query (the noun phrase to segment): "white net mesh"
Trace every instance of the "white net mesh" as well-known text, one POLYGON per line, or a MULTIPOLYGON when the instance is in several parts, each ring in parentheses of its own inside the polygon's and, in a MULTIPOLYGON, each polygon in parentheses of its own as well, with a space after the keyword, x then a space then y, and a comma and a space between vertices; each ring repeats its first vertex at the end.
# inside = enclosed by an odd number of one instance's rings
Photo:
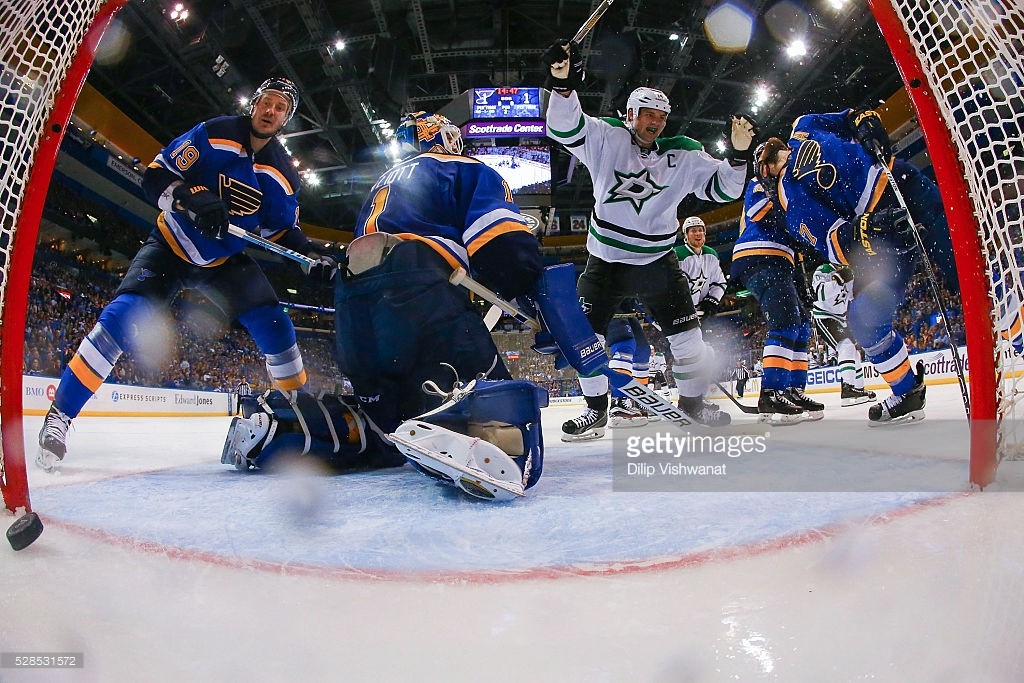
POLYGON ((1024 56, 1024 5, 1018 0, 1009 2, 997 0, 891 0, 920 61, 964 169, 966 187, 979 225, 982 250, 988 272, 997 344, 994 350, 997 376, 998 458, 1020 459, 1024 454, 1024 430, 1021 425, 1023 405, 1019 405, 1024 387, 1024 330, 1022 326, 1024 247, 1024 133, 1024 56))
MULTIPOLYGON (((5 312, 14 239, 22 209, 30 172, 57 94, 61 87, 79 45, 102 4, 102 0, 0 0, 0 343, 20 342, 24 329, 13 330, 5 312)), ((20 501, 9 501, 8 479, 13 458, 8 463, 0 450, 0 482, 3 486, 5 501, 10 505, 20 501)))

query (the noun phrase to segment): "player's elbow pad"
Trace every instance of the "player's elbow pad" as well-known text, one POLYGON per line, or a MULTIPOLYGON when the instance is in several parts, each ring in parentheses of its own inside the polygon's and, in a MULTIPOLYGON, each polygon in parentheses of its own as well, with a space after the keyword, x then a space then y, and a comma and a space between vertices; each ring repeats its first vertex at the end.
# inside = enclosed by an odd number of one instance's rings
POLYGON ((151 166, 146 168, 143 174, 141 186, 145 196, 153 205, 157 205, 161 196, 173 182, 181 180, 180 178, 164 168, 157 166, 151 166))
POLYGON ((536 240, 530 233, 517 231, 498 236, 479 249, 471 258, 471 265, 481 282, 509 299, 532 292, 543 268, 539 247, 536 240))

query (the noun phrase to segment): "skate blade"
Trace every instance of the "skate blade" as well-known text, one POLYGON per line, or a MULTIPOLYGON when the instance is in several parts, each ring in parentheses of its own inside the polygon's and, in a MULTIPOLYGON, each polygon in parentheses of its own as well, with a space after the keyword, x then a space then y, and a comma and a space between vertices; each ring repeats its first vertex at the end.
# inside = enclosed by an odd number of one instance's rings
POLYGON ((758 415, 758 422, 770 424, 772 426, 788 426, 798 424, 807 420, 806 413, 788 415, 776 413, 770 414, 762 413, 758 415))
POLYGON ((876 400, 876 399, 866 396, 861 397, 842 399, 841 406, 846 407, 854 406, 869 402, 876 400))
POLYGON ((805 411, 805 417, 803 421, 816 421, 820 420, 824 418, 824 410, 820 411, 805 411))
POLYGON ((869 427, 884 427, 909 424, 925 420, 925 411, 922 409, 917 411, 913 411, 897 419, 886 421, 873 421, 869 420, 869 427))
POLYGON ((568 443, 575 442, 595 440, 602 438, 604 435, 604 429, 600 430, 593 430, 577 435, 568 434, 563 432, 561 435, 561 440, 568 443))
POLYGON ((40 447, 37 451, 35 463, 38 468, 47 473, 53 473, 58 470, 58 467, 61 460, 56 454, 40 447))
POLYGON ((609 426, 613 428, 633 428, 645 426, 648 422, 648 418, 644 417, 642 418, 611 418, 609 421, 609 426))

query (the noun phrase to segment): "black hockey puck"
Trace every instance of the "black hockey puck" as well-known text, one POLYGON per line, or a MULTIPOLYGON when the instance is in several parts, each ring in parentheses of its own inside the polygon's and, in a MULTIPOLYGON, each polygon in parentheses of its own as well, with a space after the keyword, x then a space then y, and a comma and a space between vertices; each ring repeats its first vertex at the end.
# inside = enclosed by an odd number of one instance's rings
POLYGON ((19 551, 25 548, 31 544, 39 537, 43 530, 43 525, 38 515, 34 512, 30 512, 17 519, 8 529, 6 533, 8 541, 15 551, 19 551))

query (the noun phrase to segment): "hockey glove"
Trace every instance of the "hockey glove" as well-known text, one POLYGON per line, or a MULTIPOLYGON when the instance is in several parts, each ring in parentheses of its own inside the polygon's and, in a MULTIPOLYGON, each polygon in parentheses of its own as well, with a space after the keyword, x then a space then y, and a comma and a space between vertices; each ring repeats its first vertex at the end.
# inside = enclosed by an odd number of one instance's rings
POLYGON ((758 133, 757 124, 750 116, 743 114, 734 114, 725 122, 726 150, 725 157, 731 161, 746 164, 753 159, 754 148, 753 141, 758 133))
POLYGON ((842 265, 837 267, 832 274, 832 278, 839 286, 843 287, 855 277, 852 268, 847 265, 842 265))
POLYGON ((174 188, 172 195, 176 203, 203 236, 212 239, 222 239, 226 233, 230 219, 227 206, 217 195, 201 185, 190 186, 182 184, 174 188))
POLYGON ((877 255, 877 251, 873 242, 879 238, 884 239, 896 252, 901 254, 909 252, 915 248, 914 227, 910 220, 908 213, 900 207, 889 207, 859 215, 854 222, 854 238, 869 256, 877 255))
POLYGON ((714 316, 718 313, 720 306, 720 302, 709 297, 706 298, 698 304, 698 309, 702 314, 702 319, 707 320, 714 316))
POLYGON ((585 76, 582 57, 578 43, 563 38, 555 41, 543 54, 541 58, 543 63, 549 68, 550 74, 545 85, 551 90, 564 94, 578 89, 582 86, 585 76))
POLYGON ((329 256, 312 252, 307 255, 316 260, 313 264, 303 265, 302 268, 306 275, 315 282, 321 282, 327 285, 333 280, 339 269, 339 265, 335 259, 329 256))
POLYGON ((871 109, 864 108, 852 109, 846 116, 855 138, 872 157, 876 158, 876 150, 881 152, 884 161, 887 163, 892 154, 892 148, 888 133, 885 129, 877 112, 871 109))

